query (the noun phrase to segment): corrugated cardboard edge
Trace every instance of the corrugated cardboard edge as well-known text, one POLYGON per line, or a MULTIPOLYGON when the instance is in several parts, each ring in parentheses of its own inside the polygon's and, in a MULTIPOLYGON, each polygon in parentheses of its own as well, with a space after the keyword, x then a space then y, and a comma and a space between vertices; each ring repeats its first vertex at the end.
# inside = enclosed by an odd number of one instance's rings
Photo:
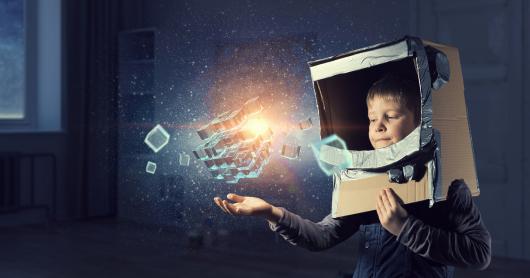
POLYGON ((471 134, 468 121, 467 109, 464 92, 464 86, 461 63, 460 64, 459 52, 457 48, 439 44, 423 40, 423 44, 431 46, 441 51, 447 55, 450 65, 451 74, 450 81, 438 90, 434 91, 432 95, 433 99, 432 104, 433 108, 433 128, 437 129, 441 132, 442 169, 442 174, 440 183, 442 186, 444 199, 447 195, 448 189, 452 181, 456 179, 464 179, 473 196, 477 196, 480 194, 475 165, 475 160, 473 151, 471 134))

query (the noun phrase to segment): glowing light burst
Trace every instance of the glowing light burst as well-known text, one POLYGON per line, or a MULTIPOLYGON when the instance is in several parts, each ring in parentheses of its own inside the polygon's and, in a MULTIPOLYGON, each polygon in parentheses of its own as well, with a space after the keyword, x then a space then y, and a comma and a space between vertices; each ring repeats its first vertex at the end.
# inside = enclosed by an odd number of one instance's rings
POLYGON ((263 108, 257 96, 245 102, 243 106, 236 110, 223 112, 209 123, 197 130, 197 133, 201 139, 205 140, 203 144, 199 145, 193 152, 196 158, 204 162, 212 176, 216 179, 223 180, 229 183, 236 183, 243 178, 257 178, 263 170, 264 166, 268 164, 271 151, 272 131, 264 121, 254 118, 255 115, 261 113, 263 108))
MULTIPOLYGON (((309 118, 318 119, 311 83, 307 82, 308 78, 306 68, 307 57, 300 57, 289 42, 281 40, 266 44, 261 42, 239 45, 235 48, 230 45, 221 46, 215 66, 197 81, 203 83, 205 78, 209 80, 207 92, 202 100, 206 106, 205 115, 218 115, 226 111, 237 109, 240 104, 253 97, 259 97, 264 110, 255 116, 247 118, 248 124, 243 127, 255 136, 269 130, 274 131, 274 137, 270 144, 270 160, 259 176, 259 183, 264 184, 294 183, 299 181, 296 173, 311 171, 315 166, 314 161, 306 156, 310 151, 308 144, 318 138, 318 122, 314 122, 315 128, 301 129, 299 122, 309 118), (293 160, 286 160, 281 157, 280 151, 285 143, 290 143, 302 147, 299 159, 293 160)), ((250 178, 245 182, 254 183, 250 178)))
POLYGON ((253 119, 249 119, 243 128, 244 129, 249 131, 255 135, 256 136, 262 134, 269 129, 269 127, 268 123, 264 119, 258 118, 251 118, 253 119))

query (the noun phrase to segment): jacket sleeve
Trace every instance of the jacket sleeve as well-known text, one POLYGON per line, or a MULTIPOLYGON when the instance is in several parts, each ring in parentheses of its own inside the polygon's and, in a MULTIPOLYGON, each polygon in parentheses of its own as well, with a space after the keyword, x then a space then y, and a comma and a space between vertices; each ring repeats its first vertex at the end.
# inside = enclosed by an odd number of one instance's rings
POLYGON ((276 224, 269 222, 269 226, 271 230, 280 234, 285 240, 294 245, 302 247, 312 251, 321 251, 332 247, 348 238, 358 230, 360 225, 356 218, 352 216, 343 217, 335 219, 329 214, 324 219, 317 223, 303 218, 298 215, 293 213, 282 207, 279 208, 283 211, 283 215, 276 224))
POLYGON ((421 256, 443 264, 451 265, 459 267, 467 267, 481 270, 487 268, 491 259, 491 238, 489 233, 482 221, 480 213, 472 199, 471 193, 463 180, 455 180, 451 185, 448 192, 447 198, 449 225, 450 229, 443 229, 434 227, 426 224, 419 219, 410 214, 399 234, 397 240, 406 246, 413 252, 421 256))

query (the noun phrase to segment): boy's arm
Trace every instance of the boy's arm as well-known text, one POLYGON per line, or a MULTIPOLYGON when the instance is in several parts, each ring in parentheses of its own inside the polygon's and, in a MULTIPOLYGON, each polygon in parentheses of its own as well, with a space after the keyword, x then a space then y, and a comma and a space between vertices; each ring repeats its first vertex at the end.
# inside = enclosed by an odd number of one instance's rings
POLYGON ((278 207, 277 209, 281 210, 280 217, 275 221, 269 221, 269 225, 272 230, 280 234, 285 240, 294 245, 302 247, 312 251, 321 251, 332 247, 348 238, 352 235, 359 229, 360 222, 357 217, 351 216, 334 219, 328 214, 324 219, 317 223, 311 221, 291 212, 284 208, 278 207))
POLYGON ((479 269, 484 269, 489 265, 491 257, 491 236, 482 222, 479 210, 474 203, 470 192, 463 180, 454 180, 449 189, 447 200, 449 207, 449 219, 454 228, 450 230, 446 230, 434 227, 426 224, 412 215, 409 215, 398 236, 397 240, 409 248, 413 252, 419 255, 444 264, 462 267, 469 267, 479 269))

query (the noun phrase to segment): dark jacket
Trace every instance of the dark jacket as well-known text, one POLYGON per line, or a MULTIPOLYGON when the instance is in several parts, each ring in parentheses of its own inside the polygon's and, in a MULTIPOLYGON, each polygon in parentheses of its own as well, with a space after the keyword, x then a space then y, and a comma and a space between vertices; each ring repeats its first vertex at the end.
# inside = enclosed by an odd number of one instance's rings
POLYGON ((360 251, 355 272, 353 277, 453 277, 453 266, 480 269, 484 269, 489 265, 491 256, 491 237, 483 223, 478 209, 473 202, 471 194, 463 180, 454 180, 449 189, 446 201, 437 202, 429 209, 427 201, 410 204, 404 206, 409 215, 402 229, 397 237, 391 234, 382 227, 375 212, 371 212, 333 219, 330 214, 318 223, 312 222, 282 208, 284 213, 276 225, 270 223, 270 228, 292 244, 316 251, 328 249, 345 240, 358 231, 360 232, 360 251))

